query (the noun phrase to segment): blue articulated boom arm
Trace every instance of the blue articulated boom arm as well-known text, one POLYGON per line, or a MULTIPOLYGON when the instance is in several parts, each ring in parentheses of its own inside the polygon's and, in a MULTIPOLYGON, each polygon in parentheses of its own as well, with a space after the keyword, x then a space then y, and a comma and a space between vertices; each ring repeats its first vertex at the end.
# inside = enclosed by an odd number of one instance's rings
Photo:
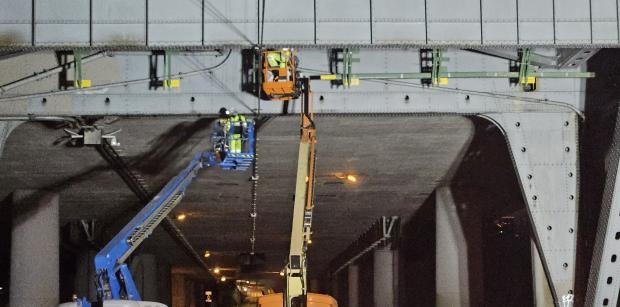
MULTIPOLYGON (((243 137, 248 149, 244 153, 229 154, 225 148, 222 152, 224 156, 217 157, 213 150, 196 154, 189 164, 176 176, 170 180, 160 192, 95 256, 95 266, 97 279, 98 295, 100 301, 125 299, 137 301, 142 300, 125 261, 132 253, 152 232, 181 200, 186 190, 200 169, 215 166, 225 169, 242 171, 247 169, 251 164, 254 156, 254 150, 253 146, 255 141, 254 128, 254 122, 249 119, 247 130, 243 137)), ((90 303, 85 299, 80 299, 77 304, 85 307, 89 307, 90 303)))
POLYGON ((183 171, 169 181, 166 185, 131 221, 96 255, 95 260, 99 297, 105 300, 113 299, 141 300, 140 296, 125 262, 135 249, 141 244, 180 201, 189 185, 201 168, 211 166, 215 160, 210 151, 196 155, 183 171))

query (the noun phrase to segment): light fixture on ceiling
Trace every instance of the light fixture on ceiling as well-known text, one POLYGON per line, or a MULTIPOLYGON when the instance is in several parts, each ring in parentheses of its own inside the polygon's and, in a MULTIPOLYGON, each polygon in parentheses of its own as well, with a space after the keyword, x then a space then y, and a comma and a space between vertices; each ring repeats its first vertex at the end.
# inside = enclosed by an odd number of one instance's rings
POLYGON ((205 251, 203 256, 206 258, 209 258, 211 255, 209 251, 207 250, 205 251))
POLYGON ((215 274, 219 274, 220 272, 220 268, 219 267, 215 267, 213 270, 213 271, 215 274))
POLYGON ((284 271, 280 271, 279 274, 280 276, 284 276, 285 274, 285 272, 284 271))
POLYGON ((224 282, 228 279, 224 276, 222 276, 220 279, 221 282, 224 282))
POLYGON ((184 221, 187 217, 187 215, 183 213, 176 215, 176 220, 179 221, 184 221))
POLYGON ((313 243, 312 239, 308 239, 307 242, 309 245, 313 243))
POLYGON ((336 172, 338 173, 334 173, 334 176, 339 179, 353 183, 355 183, 358 181, 358 177, 355 175, 351 173, 346 173, 336 172))

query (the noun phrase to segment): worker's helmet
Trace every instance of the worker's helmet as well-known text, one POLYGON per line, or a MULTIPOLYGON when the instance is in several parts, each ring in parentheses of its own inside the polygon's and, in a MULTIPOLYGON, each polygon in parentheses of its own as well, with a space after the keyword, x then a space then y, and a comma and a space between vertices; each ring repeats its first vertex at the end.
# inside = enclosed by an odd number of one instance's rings
POLYGON ((227 109, 224 107, 222 107, 219 111, 219 113, 220 117, 224 118, 225 117, 229 117, 231 114, 231 112, 227 109))

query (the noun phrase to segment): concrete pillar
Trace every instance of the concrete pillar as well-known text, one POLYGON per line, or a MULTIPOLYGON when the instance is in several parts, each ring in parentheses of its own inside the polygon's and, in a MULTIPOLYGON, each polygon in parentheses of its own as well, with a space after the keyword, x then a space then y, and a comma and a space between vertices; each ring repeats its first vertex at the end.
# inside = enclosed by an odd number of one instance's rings
POLYGON ((183 274, 173 273, 171 278, 172 298, 172 307, 186 307, 185 286, 185 277, 183 274))
POLYGON ((159 297, 157 301, 171 307, 172 302, 171 301, 171 295, 172 291, 171 286, 171 267, 169 263, 163 261, 159 261, 157 266, 158 270, 158 276, 157 280, 159 297))
POLYGON ((151 254, 140 254, 132 260, 131 267, 132 275, 142 299, 145 301, 158 301, 159 297, 158 295, 157 274, 157 264, 156 257, 151 254))
POLYGON ((196 307, 196 303, 195 286, 196 284, 194 280, 190 279, 186 279, 185 282, 185 292, 186 302, 188 305, 188 307, 196 307))
POLYGON ((375 249, 373 257, 373 301, 375 307, 394 307, 395 299, 395 290, 394 259, 395 253, 389 246, 375 249))
POLYGON ((348 297, 349 307, 359 307, 359 265, 352 264, 348 266, 348 297))
POLYGON ((74 292, 79 298, 86 297, 91 301, 96 300, 95 270, 94 265, 94 258, 96 254, 95 250, 85 249, 80 252, 77 258, 76 267, 76 272, 74 282, 74 292))
POLYGON ((436 189, 436 306, 441 307, 447 306, 451 307, 470 306, 469 281, 467 251, 466 241, 453 197, 449 187, 440 187, 436 189))
POLYGON ((532 266, 533 290, 534 306, 541 307, 554 306, 553 299, 549 285, 543 266, 542 261, 535 245, 533 241, 531 244, 532 266))
POLYGON ((13 218, 11 238, 10 294, 9 292, 10 306, 15 307, 37 306, 46 307, 56 307, 59 301, 59 194, 29 190, 16 190, 13 195, 13 218))
POLYGON ((331 281, 331 296, 337 299, 339 298, 339 274, 337 273, 333 275, 331 281))

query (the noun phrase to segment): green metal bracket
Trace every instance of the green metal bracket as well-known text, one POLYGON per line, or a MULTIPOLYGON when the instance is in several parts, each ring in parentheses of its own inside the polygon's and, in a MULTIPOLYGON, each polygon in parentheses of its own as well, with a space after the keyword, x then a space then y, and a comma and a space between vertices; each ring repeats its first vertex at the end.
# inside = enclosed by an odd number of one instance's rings
POLYGON ((530 63, 531 50, 529 48, 525 48, 520 51, 519 72, 518 80, 521 87, 524 91, 534 91, 536 88, 536 77, 531 74, 535 69, 535 67, 531 66, 530 63))
POLYGON ((73 51, 74 61, 74 71, 73 86, 76 88, 86 88, 91 86, 91 81, 89 80, 84 80, 82 77, 82 54, 80 50, 75 50, 73 51))
POLYGON ((172 58, 176 53, 176 51, 166 50, 164 52, 164 63, 163 84, 164 88, 176 88, 180 87, 180 80, 178 79, 173 79, 172 76, 172 67, 171 69, 172 62, 172 58))
POLYGON ((443 56, 443 51, 440 49, 433 49, 433 60, 431 74, 431 84, 436 85, 446 84, 448 80, 442 74, 447 72, 446 67, 442 66, 443 63, 449 61, 449 59, 443 56))
POLYGON ((440 74, 441 70, 442 58, 441 57, 442 53, 440 49, 433 49, 432 52, 432 70, 431 75, 432 85, 436 85, 440 84, 440 74))
POLYGON ((352 85, 357 85, 358 83, 357 78, 354 78, 352 74, 352 63, 361 61, 353 56, 358 52, 347 48, 343 49, 343 79, 342 79, 344 87, 349 87, 352 85))

